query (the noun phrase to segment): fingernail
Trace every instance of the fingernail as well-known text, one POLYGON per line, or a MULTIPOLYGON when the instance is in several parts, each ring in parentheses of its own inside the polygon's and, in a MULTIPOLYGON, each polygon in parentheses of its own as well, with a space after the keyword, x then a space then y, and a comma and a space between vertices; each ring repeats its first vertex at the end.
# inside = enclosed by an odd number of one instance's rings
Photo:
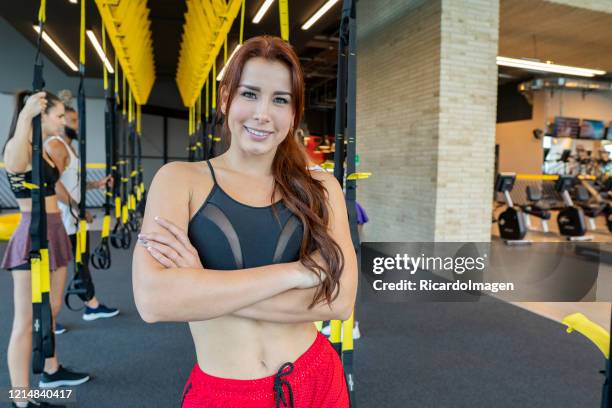
POLYGON ((159 220, 159 216, 155 216, 154 218, 157 222, 159 220))

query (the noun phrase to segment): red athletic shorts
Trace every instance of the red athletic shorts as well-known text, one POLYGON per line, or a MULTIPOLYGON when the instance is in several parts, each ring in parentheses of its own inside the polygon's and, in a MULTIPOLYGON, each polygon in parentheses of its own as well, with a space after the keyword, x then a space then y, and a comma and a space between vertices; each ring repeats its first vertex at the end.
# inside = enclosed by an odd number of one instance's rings
POLYGON ((343 369, 339 358, 326 337, 319 333, 310 348, 293 363, 285 363, 276 375, 253 380, 226 379, 212 376, 203 372, 197 364, 193 368, 183 392, 182 408, 270 408, 283 407, 306 408, 349 408, 349 401, 343 369))

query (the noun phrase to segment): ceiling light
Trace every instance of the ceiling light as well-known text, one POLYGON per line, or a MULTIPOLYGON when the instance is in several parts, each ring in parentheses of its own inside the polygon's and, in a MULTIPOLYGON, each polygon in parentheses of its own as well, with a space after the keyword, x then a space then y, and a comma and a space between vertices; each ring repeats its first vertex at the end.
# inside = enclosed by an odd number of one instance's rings
POLYGON ((241 46, 241 44, 238 44, 234 49, 232 53, 226 63, 221 70, 217 76, 216 80, 219 81, 222 79, 226 68, 231 61, 235 54, 241 46))
POLYGON ((275 0, 265 0, 264 2, 256 14, 252 21, 254 24, 258 24, 266 13, 274 1, 275 0))
POLYGON ((78 0, 69 0, 69 2, 73 4, 77 4, 78 2, 78 0))
POLYGON ((607 71, 598 70, 576 67, 554 64, 547 62, 546 63, 529 60, 510 58, 498 56, 497 59, 497 65, 519 68, 530 70, 555 73, 573 75, 577 76, 592 77, 596 75, 604 75, 607 71))
POLYGON ((328 0, 314 15, 307 20, 301 28, 303 29, 301 30, 307 30, 319 19, 339 0, 328 0))
MULTIPOLYGON (((58 55, 74 72, 78 71, 78 68, 73 61, 69 59, 69 58, 63 51, 47 33, 43 31, 42 38, 58 55)), ((35 31, 40 34, 40 29, 38 25, 32 25, 35 31)))
POLYGON ((94 47, 99 57, 103 63, 106 67, 107 71, 111 74, 115 73, 112 65, 105 54, 104 54, 103 50, 94 33, 92 30, 87 30, 87 35, 90 41, 94 47))

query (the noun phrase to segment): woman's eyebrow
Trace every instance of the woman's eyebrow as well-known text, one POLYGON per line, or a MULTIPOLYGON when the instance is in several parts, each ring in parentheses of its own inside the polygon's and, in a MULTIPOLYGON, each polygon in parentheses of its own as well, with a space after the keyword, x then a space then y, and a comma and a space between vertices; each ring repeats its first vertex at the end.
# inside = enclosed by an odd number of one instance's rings
MULTIPOLYGON (((254 86, 246 84, 239 84, 239 87, 243 87, 254 91, 260 92, 262 88, 254 86)), ((272 94, 277 95, 287 95, 291 96, 292 95, 291 92, 285 91, 276 91, 272 94)))

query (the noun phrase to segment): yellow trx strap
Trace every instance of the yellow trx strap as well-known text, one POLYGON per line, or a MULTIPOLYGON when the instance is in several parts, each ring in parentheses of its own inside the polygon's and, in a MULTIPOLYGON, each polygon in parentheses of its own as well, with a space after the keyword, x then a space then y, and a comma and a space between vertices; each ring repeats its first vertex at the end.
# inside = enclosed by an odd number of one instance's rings
POLYGON ((44 249, 40 248, 40 258, 31 258, 32 291, 32 303, 42 303, 42 293, 48 293, 50 289, 49 262, 48 249, 44 249))
MULTIPOLYGON (((133 104, 134 102, 131 88, 128 93, 128 123, 134 125, 134 109, 133 104)), ((128 211, 134 211, 136 207, 135 202, 135 197, 133 189, 129 194, 128 201, 128 211)), ((135 177, 134 170, 130 175, 131 179, 135 177)), ((130 160, 134 160, 133 156, 130 160)))
POLYGON ((116 102, 118 104, 122 103, 122 100, 119 99, 119 91, 118 70, 118 62, 117 58, 115 58, 114 65, 114 90, 116 102))
POLYGON ((80 247, 81 253, 85 253, 86 251, 87 235, 87 222, 85 219, 81 219, 83 220, 80 220, 80 235, 81 233, 80 240, 80 247))
MULTIPOLYGON (((141 105, 136 103, 136 136, 139 140, 140 144, 141 132, 141 105)), ((142 198, 142 194, 144 193, 144 182, 141 182, 136 189, 137 196, 136 198, 137 202, 140 202, 142 198)), ((139 175, 142 171, 142 164, 140 158, 140 153, 139 155, 139 159, 137 162, 139 167, 137 169, 139 175)))
POLYGON ((40 23, 44 23, 46 20, 46 0, 41 0, 40 5, 38 16, 38 19, 40 23))
POLYGON ((126 114, 126 102, 125 104, 126 98, 126 78, 125 73, 122 69, 122 113, 124 117, 126 114))
POLYGON ((192 133, 193 135, 193 129, 192 131, 193 125, 193 115, 194 117, 193 107, 189 107, 189 111, 188 128, 188 134, 191 138, 192 133))
MULTIPOLYGON (((127 223, 128 219, 128 206, 126 205, 125 204, 122 208, 122 214, 121 219, 122 217, 122 223, 125 224, 127 223)), ((127 180, 127 179, 128 178, 124 179, 127 180)))
POLYGON ((133 103, 132 96, 131 88, 128 94, 128 121, 130 124, 133 120, 133 108, 132 101, 133 103))
POLYGON ((136 131, 138 135, 141 133, 141 106, 140 104, 136 104, 136 131))
POLYGON ((280 18, 281 38, 285 41, 289 42, 289 23, 288 4, 288 0, 279 0, 279 14, 280 18))
POLYGON ((243 41, 244 26, 245 8, 245 0, 242 0, 241 11, 240 29, 239 40, 239 44, 242 45, 243 41))
POLYGON ((330 336, 329 340, 336 351, 340 354, 341 350, 340 344, 341 340, 341 335, 342 325, 341 321, 337 320, 331 320, 330 323, 330 336))
POLYGON ((198 97, 196 108, 196 129, 201 123, 201 104, 202 106, 201 99, 201 91, 198 97))
MULTIPOLYGON (((31 277, 32 303, 42 303, 42 290, 41 286, 42 282, 41 275, 41 263, 42 253, 40 258, 31 257, 31 277)), ((41 253, 43 251, 41 248, 41 253)))
MULTIPOLYGON (((108 90, 108 74, 107 70, 106 65, 107 64, 103 63, 103 75, 104 91, 108 90)), ((106 57, 106 36, 105 27, 103 23, 102 26, 102 43, 103 53, 106 57)))
POLYGON ((342 332, 342 352, 347 352, 345 351, 353 350, 353 335, 354 317, 354 313, 352 313, 349 319, 344 321, 342 324, 343 325, 342 332))
POLYGON ((118 221, 120 219, 122 215, 121 204, 121 200, 120 196, 116 196, 115 199, 115 217, 118 221))
POLYGON ((86 65, 85 64, 85 0, 81 0, 81 8, 80 31, 80 54, 79 61, 82 66, 86 65))

